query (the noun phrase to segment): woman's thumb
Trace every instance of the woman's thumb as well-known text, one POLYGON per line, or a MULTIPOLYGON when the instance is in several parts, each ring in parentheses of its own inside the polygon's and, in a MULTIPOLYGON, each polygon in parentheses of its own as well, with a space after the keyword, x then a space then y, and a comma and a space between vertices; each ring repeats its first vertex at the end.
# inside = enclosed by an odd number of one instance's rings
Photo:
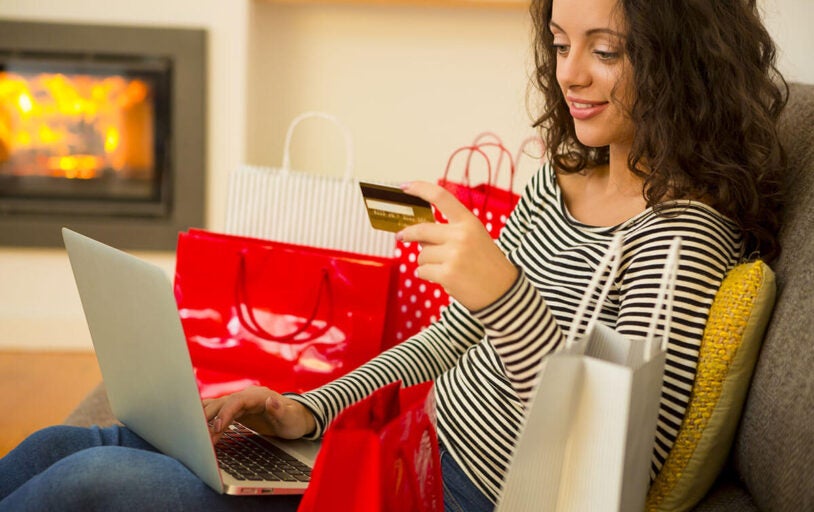
POLYGON ((282 407, 281 396, 273 392, 266 400, 265 407, 267 414, 273 417, 277 417, 282 407))

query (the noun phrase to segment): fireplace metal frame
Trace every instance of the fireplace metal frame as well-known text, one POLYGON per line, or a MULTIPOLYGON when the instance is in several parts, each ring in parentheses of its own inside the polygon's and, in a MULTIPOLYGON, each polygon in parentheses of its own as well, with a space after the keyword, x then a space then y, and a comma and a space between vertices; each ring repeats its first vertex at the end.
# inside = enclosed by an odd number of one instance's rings
POLYGON ((137 211, 123 213, 113 206, 107 214, 103 203, 95 211, 89 210, 83 213, 66 213, 63 205, 56 205, 53 212, 27 212, 0 201, 0 246, 35 247, 62 247, 60 228, 65 226, 120 248, 144 250, 175 250, 178 232, 204 224, 206 167, 206 67, 207 41, 206 30, 199 29, 48 23, 17 21, 0 21, 0 51, 36 52, 90 56, 141 56, 146 59, 166 59, 171 63, 170 106, 170 136, 166 156, 170 176, 165 188, 172 196, 158 213, 141 214, 137 211))

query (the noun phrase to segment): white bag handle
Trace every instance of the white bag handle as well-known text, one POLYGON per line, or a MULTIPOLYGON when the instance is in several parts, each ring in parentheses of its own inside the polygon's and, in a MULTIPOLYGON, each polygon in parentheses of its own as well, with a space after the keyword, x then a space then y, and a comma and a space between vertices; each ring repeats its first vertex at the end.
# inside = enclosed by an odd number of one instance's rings
POLYGON ((663 338, 660 347, 662 351, 666 350, 671 329, 671 325, 673 309, 672 305, 674 297, 677 279, 678 263, 682 240, 680 237, 676 236, 672 241, 667 258, 663 278, 659 290, 655 309, 648 329, 648 333, 646 339, 646 353, 648 357, 653 353, 652 347, 655 337, 656 325, 661 314, 661 310, 664 309, 665 318, 663 338))
MULTIPOLYGON (((599 282, 606 268, 611 268, 608 279, 604 284, 595 308, 586 328, 586 332, 590 332, 593 326, 598 320, 602 305, 605 301, 613 284, 613 277, 617 273, 622 255, 622 235, 618 232, 613 238, 605 254, 600 262, 578 307, 573 321, 566 337, 565 347, 569 347, 575 342, 578 329, 585 315, 594 291, 599 287, 599 282)), ((672 319, 672 304, 676 286, 678 263, 681 244, 681 237, 675 237, 671 243, 665 264, 663 278, 660 285, 657 299, 645 340, 645 360, 652 358, 656 327, 663 309, 665 311, 665 327, 660 350, 666 350, 670 332, 670 326, 672 319)))
POLYGON ((602 289, 593 314, 586 328, 586 332, 590 331, 593 325, 598 319, 601 308, 601 306, 605 301, 613 283, 613 277, 617 273, 621 258, 621 252, 622 238, 621 233, 616 233, 593 275, 588 287, 578 307, 567 336, 565 346, 570 347, 574 342, 576 338, 578 329, 585 315, 594 291, 598 288, 599 282, 606 268, 610 268, 609 278, 605 283, 602 289))
POLYGON ((291 140, 295 129, 298 124, 304 120, 310 118, 319 118, 327 120, 331 122, 342 131, 345 140, 346 152, 346 168, 343 177, 344 181, 350 181, 353 176, 354 158, 352 141, 350 131, 337 117, 327 113, 318 111, 308 111, 302 113, 293 119, 288 128, 285 139, 282 167, 283 172, 287 172, 291 169, 290 148, 291 140))

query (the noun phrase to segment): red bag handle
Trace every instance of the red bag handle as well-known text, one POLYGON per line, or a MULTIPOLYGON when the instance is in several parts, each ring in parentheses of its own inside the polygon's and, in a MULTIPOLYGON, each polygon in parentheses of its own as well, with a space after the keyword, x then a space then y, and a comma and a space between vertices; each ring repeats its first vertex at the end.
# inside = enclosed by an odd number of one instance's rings
MULTIPOLYGON (((448 175, 453 161, 458 154, 469 150, 469 154, 464 172, 463 181, 469 193, 469 202, 468 206, 471 211, 473 206, 472 204, 470 176, 470 164, 472 152, 476 152, 482 156, 486 162, 488 179, 487 182, 491 183, 492 173, 491 161, 486 153, 477 146, 474 145, 470 146, 464 146, 457 149, 450 155, 440 185, 445 186, 448 181, 448 175)), ((485 211, 488 195, 485 195, 482 207, 485 211)))
POLYGON ((484 139, 494 139, 490 142, 494 142, 501 144, 503 143, 501 137, 493 132, 487 131, 481 133, 477 135, 473 141, 473 145, 477 145, 483 142, 488 142, 490 141, 484 139))
MULTIPOLYGON (((473 141, 473 145, 478 146, 495 146, 499 149, 494 179, 489 184, 497 186, 498 176, 502 167, 504 156, 508 157, 510 164, 510 178, 509 191, 514 192, 514 179, 517 166, 517 160, 505 146, 501 138, 493 132, 486 131, 479 134, 473 141)), ((525 146, 521 145, 521 149, 525 146)))
MULTIPOLYGON (((502 138, 493 132, 485 131, 476 136, 472 143, 475 146, 479 146, 486 143, 496 144, 502 147, 503 143, 502 138)), ((509 152, 499 151, 495 174, 497 175, 502 167, 504 155, 509 152)), ((509 154, 510 162, 513 157, 509 154)), ((495 183, 497 179, 495 176, 495 183)))
POLYGON ((334 310, 334 304, 330 278, 327 268, 321 269, 320 283, 314 307, 306 321, 301 326, 290 333, 279 335, 273 334, 262 328, 253 313, 253 309, 249 304, 247 289, 247 276, 246 261, 247 249, 242 249, 240 253, 235 295, 237 308, 237 316, 242 326, 255 336, 269 341, 288 342, 300 342, 314 339, 325 333, 331 327, 334 310), (323 327, 312 333, 306 338, 294 339, 312 326, 320 307, 323 294, 327 295, 328 320, 323 327))
POLYGON ((514 158, 514 163, 515 167, 519 167, 519 162, 523 156, 533 156, 526 153, 526 149, 530 144, 535 143, 539 145, 541 150, 540 155, 537 159, 541 161, 544 159, 546 150, 546 145, 544 140, 539 136, 530 136, 522 141, 514 158))
MULTIPOLYGON (((478 149, 485 147, 494 147, 498 149, 498 159, 493 178, 489 183, 491 186, 497 186, 498 178, 502 165, 503 157, 508 156, 510 174, 509 191, 513 192, 514 188, 514 180, 516 171, 516 167, 512 153, 501 143, 497 142, 483 142, 477 145, 478 149)), ((471 152, 467 161, 467 168, 471 159, 471 152)))

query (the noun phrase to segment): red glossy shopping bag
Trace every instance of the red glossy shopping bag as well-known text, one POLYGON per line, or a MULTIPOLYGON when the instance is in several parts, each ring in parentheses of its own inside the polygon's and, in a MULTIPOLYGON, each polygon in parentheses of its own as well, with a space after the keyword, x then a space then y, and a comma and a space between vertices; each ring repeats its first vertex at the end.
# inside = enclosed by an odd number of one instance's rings
POLYGON ((404 388, 397 382, 382 387, 366 398, 341 412, 326 431, 312 474, 311 481, 297 512, 443 512, 443 493, 431 382, 404 388))
POLYGON ((387 299, 393 278, 394 260, 345 252, 214 233, 196 229, 179 235, 176 264, 175 295, 202 397, 213 397, 238 390, 250 384, 264 385, 279 391, 302 392, 322 385, 361 365, 381 351, 387 299))

